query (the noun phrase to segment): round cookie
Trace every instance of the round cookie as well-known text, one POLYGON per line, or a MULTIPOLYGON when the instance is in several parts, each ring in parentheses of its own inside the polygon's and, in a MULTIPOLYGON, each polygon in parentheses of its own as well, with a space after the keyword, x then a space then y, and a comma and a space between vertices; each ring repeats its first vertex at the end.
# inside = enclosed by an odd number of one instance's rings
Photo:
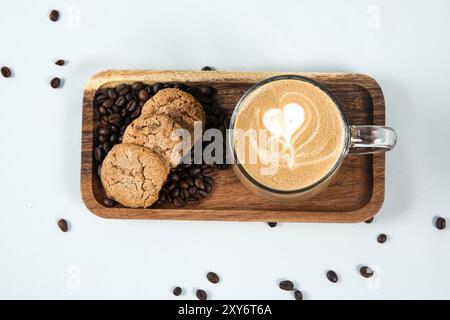
POLYGON ((180 129, 188 132, 191 137, 192 142, 192 138, 193 132, 182 126, 173 120, 170 116, 163 114, 150 114, 146 115, 142 115, 131 123, 126 129, 123 135, 123 143, 129 143, 139 145, 147 148, 159 154, 168 162, 171 167, 175 167, 180 163, 183 156, 189 151, 191 146, 184 148, 183 138, 178 133, 180 129))
POLYGON ((148 149, 137 145, 127 144, 116 144, 107 155, 102 164, 101 173, 101 180, 108 197, 127 207, 136 208, 144 208, 148 207, 158 199, 159 192, 167 178, 169 169, 162 158, 161 160, 160 156, 148 149))
POLYGON ((195 121, 201 121, 202 125, 202 133, 205 127, 205 113, 201 104, 190 94, 175 88, 167 88, 159 91, 143 105, 141 114, 150 114, 154 113, 159 114, 164 114, 168 115, 177 122, 181 123, 185 123, 193 130, 195 121))

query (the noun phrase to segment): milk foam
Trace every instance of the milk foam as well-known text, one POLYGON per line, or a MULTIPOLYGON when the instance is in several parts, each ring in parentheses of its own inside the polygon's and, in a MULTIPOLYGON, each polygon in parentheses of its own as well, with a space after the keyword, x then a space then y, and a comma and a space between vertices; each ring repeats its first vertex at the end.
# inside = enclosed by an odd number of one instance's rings
POLYGON ((260 132, 259 136, 255 136, 245 139, 235 134, 233 138, 237 156, 246 171, 255 179, 261 183, 273 188, 283 190, 293 190, 306 187, 318 181, 332 169, 340 157, 344 146, 344 135, 345 131, 344 122, 338 108, 330 97, 319 88, 308 82, 295 80, 277 80, 261 86, 248 96, 242 103, 235 122, 235 129, 248 130, 255 130, 260 132), (270 174, 265 174, 263 170, 275 163, 279 166, 270 174), (256 162, 250 163, 246 161, 250 153, 256 153, 256 162))

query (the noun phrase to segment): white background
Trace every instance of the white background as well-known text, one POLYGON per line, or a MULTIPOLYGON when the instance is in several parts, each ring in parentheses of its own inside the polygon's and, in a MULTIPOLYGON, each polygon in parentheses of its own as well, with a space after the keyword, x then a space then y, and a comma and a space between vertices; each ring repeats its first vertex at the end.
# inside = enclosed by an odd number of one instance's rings
POLYGON ((9 79, 0 78, 0 201, 0 298, 139 298, 171 298, 173 284, 184 288, 184 298, 194 298, 195 288, 205 288, 212 299, 244 298, 291 299, 292 295, 277 288, 279 279, 293 279, 308 299, 450 298, 450 230, 438 231, 432 223, 435 216, 444 216, 450 223, 450 107, 449 100, 450 84, 450 1, 200 1, 2 1, 0 5, 0 65, 12 66, 14 76, 9 79), (221 70, 328 71, 367 73, 379 81, 386 98, 387 124, 395 128, 400 136, 397 148, 387 156, 386 200, 383 208, 372 224, 281 224, 272 230, 264 223, 143 221, 104 220, 93 215, 82 204, 79 188, 82 92, 88 78, 95 72, 110 68, 169 69, 199 70, 203 65, 211 65, 221 70), (369 283, 356 271, 361 264, 373 265, 380 277, 375 283, 369 283), (64 235, 55 223, 61 216, 70 220, 71 231, 64 235), (219 285, 208 284, 204 274, 211 269, 222 277, 219 285), (65 79, 64 88, 57 90, 50 88, 49 81, 55 75, 65 79), (327 269, 334 269, 341 278, 337 284, 330 283, 325 276, 327 269), (54 24, 47 18, 52 7, 61 11, 61 19, 54 24), (381 231, 390 237, 382 246, 375 241, 381 231), (68 65, 59 68, 52 63, 58 58, 68 59, 68 65))

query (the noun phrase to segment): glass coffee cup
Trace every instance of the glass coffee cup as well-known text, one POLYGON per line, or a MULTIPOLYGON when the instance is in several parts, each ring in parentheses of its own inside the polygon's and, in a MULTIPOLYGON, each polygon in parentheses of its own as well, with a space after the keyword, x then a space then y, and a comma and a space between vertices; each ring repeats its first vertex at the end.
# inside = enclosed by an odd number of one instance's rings
POLYGON ((233 170, 240 181, 253 193, 277 201, 308 199, 323 190, 331 181, 348 154, 368 154, 388 151, 394 148, 397 139, 395 131, 389 127, 369 125, 350 125, 340 103, 327 88, 312 79, 295 75, 283 75, 266 79, 252 86, 240 99, 232 115, 228 135, 228 143, 233 159, 233 170))

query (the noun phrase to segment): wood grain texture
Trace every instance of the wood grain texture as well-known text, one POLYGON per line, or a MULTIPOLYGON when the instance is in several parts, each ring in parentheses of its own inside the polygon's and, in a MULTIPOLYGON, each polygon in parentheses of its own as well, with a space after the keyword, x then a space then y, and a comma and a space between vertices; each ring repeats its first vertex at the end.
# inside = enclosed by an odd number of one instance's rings
POLYGON ((112 87, 120 83, 129 83, 140 81, 152 84, 158 82, 180 82, 193 85, 207 84, 217 89, 219 102, 231 114, 241 95, 255 83, 269 77, 284 74, 296 74, 312 78, 326 86, 338 99, 346 113, 350 124, 366 124, 385 125, 385 107, 383 93, 375 80, 363 74, 335 73, 227 72, 219 71, 158 71, 136 70, 113 70, 97 73, 89 80, 84 92, 83 101, 81 173, 81 189, 82 197, 88 209, 95 214, 105 218, 130 219, 222 220, 241 221, 336 222, 361 222, 375 215, 382 206, 384 200, 385 154, 369 155, 348 155, 328 188, 318 195, 308 200, 294 203, 274 203, 254 195, 242 186, 233 173, 232 169, 217 171, 213 193, 201 202, 190 204, 182 208, 167 206, 144 209, 134 209, 121 207, 107 208, 101 204, 103 193, 101 183, 93 171, 93 153, 94 119, 93 100, 96 90, 101 87, 112 87))

